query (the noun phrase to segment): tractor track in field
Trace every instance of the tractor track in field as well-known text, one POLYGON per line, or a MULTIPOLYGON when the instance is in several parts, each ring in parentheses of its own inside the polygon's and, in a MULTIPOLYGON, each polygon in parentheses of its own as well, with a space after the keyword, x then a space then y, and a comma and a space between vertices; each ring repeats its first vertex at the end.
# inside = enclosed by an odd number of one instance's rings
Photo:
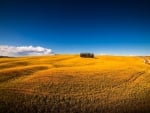
POLYGON ((18 69, 20 70, 13 69, 6 71, 8 70, 2 71, 0 73, 0 84, 8 81, 16 79, 20 77, 27 76, 31 75, 35 73, 35 71, 38 72, 39 71, 46 70, 49 68, 46 66, 33 66, 35 67, 30 67, 24 68, 18 69), (23 74, 22 72, 23 70, 23 74))
MULTIPOLYGON (((16 93, 19 94, 17 93, 31 95, 35 94, 40 95, 48 95, 46 96, 50 95, 48 96, 59 95, 57 96, 61 95, 64 96, 62 95, 67 96, 65 95, 72 96, 78 96, 91 95, 95 96, 106 92, 109 90, 109 87, 106 87, 107 88, 105 88, 101 90, 94 91, 94 93, 92 92, 87 92, 87 93, 85 92, 78 94, 76 92, 72 93, 74 92, 68 93, 61 93, 57 92, 59 93, 53 92, 45 92, 47 91, 42 92, 31 89, 27 89, 11 88, 0 88, 1 91, 7 91, 13 93, 11 92, 16 93)), ((132 75, 131 76, 131 77, 127 79, 122 81, 119 83, 115 84, 111 86, 110 87, 110 88, 117 88, 124 84, 129 83, 129 84, 133 82, 139 78, 139 77, 145 73, 143 70, 142 72, 138 72, 132 75)))
POLYGON ((138 79, 139 77, 145 73, 145 71, 141 71, 143 72, 138 72, 134 74, 131 75, 130 78, 123 80, 122 82, 115 85, 112 85, 112 88, 117 87, 123 84, 127 83, 131 83, 138 79))

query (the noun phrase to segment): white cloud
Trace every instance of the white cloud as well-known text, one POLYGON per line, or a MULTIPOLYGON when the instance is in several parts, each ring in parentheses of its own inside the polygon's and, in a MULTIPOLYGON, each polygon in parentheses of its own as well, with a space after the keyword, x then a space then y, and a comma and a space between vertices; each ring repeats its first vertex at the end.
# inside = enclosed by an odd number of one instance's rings
POLYGON ((51 49, 45 48, 39 46, 35 47, 31 46, 14 46, 0 45, 0 56, 32 56, 37 55, 35 56, 40 55, 49 55, 53 53, 51 49))

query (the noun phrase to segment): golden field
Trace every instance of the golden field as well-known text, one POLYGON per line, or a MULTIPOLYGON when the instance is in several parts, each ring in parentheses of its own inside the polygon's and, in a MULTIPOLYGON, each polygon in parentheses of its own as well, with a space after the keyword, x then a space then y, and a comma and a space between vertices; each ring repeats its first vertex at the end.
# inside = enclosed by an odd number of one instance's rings
POLYGON ((132 57, 126 56, 97 56, 94 58, 82 58, 78 55, 54 55, 52 56, 44 56, 28 57, 6 58, 0 58, 0 113, 150 113, 150 65, 144 63, 143 58, 136 56, 132 57))

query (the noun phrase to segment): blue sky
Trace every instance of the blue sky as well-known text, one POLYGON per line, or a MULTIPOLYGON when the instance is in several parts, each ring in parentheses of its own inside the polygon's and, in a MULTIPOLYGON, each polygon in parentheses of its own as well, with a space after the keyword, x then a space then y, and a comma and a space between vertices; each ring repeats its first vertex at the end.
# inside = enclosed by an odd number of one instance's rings
POLYGON ((56 53, 72 53, 89 52, 109 54, 124 55, 150 55, 150 2, 147 0, 0 0, 0 45, 17 46, 30 46, 28 45, 36 46, 40 46, 52 49, 56 53))

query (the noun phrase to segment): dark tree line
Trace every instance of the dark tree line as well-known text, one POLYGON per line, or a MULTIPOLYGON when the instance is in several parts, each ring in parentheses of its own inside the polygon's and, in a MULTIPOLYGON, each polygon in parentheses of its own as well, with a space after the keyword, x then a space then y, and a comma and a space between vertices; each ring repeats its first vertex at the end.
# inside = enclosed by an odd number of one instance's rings
POLYGON ((80 57, 89 58, 94 58, 94 54, 92 53, 80 53, 80 57))
POLYGON ((12 58, 14 57, 4 56, 0 56, 0 58, 12 58))

